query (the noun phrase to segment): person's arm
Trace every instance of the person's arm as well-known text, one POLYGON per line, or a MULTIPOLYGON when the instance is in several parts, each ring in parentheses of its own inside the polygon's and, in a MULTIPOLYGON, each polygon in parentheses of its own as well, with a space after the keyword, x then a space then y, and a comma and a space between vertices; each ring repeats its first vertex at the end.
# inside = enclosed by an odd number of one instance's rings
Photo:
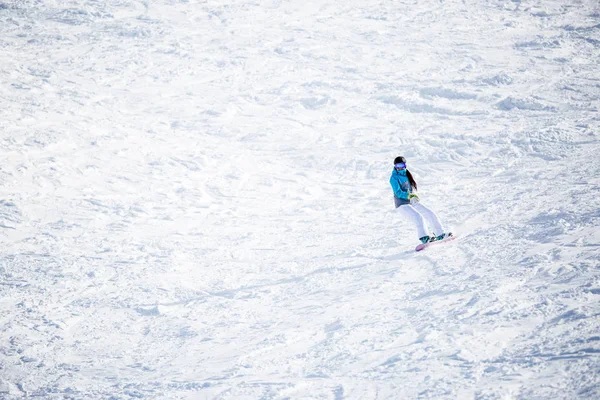
POLYGON ((390 183, 396 197, 402 199, 407 199, 408 197, 408 192, 403 190, 401 185, 400 184, 398 179, 392 175, 390 179, 390 183))

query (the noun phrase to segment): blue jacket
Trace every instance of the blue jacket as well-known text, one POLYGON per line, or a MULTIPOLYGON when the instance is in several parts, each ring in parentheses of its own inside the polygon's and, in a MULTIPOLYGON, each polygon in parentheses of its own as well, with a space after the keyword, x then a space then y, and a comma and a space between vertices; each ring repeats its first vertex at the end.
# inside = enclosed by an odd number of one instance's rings
POLYGON ((408 198, 410 193, 412 193, 412 188, 408 179, 405 169, 399 170, 394 169, 390 178, 390 183, 394 192, 395 202, 396 207, 406 204, 411 204, 408 198))

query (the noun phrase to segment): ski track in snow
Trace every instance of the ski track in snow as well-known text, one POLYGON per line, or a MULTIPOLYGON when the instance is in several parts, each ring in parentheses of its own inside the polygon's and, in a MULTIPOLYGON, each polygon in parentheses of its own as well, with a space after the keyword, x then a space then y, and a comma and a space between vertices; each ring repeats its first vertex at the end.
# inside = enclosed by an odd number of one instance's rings
POLYGON ((0 0, 0 230, 3 246, 0 262, 0 399, 286 399, 594 399, 600 397, 600 229, 599 105, 600 95, 600 8, 596 1, 442 1, 394 2, 172 1, 0 0), (420 195, 459 235, 458 240, 415 254, 415 229, 395 214, 388 182, 391 160, 402 153, 420 184, 420 195))

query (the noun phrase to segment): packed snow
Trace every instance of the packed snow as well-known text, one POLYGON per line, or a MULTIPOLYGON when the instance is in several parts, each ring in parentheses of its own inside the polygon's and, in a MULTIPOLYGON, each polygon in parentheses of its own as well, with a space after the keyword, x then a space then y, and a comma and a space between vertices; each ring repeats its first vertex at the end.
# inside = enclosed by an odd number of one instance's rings
POLYGON ((600 5, 597 0, 350 0, 346 1, 158 0, 0 0, 0 350, 0 398, 87 399, 599 399, 600 393, 600 5), (388 180, 397 155, 404 155, 419 185, 419 196, 459 238, 416 253, 417 229, 396 212, 388 180))

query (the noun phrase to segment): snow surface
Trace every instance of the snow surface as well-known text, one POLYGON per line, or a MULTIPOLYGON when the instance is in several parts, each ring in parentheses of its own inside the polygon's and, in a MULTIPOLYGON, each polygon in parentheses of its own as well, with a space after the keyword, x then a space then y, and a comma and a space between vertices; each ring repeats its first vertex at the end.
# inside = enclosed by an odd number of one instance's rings
POLYGON ((0 0, 0 234, 0 398, 93 399, 600 399, 600 111, 600 5, 597 0, 403 0, 294 1, 210 0, 0 0), (416 229, 395 213, 388 181, 394 156, 404 155, 419 184, 420 196, 460 238, 415 254, 416 229))

